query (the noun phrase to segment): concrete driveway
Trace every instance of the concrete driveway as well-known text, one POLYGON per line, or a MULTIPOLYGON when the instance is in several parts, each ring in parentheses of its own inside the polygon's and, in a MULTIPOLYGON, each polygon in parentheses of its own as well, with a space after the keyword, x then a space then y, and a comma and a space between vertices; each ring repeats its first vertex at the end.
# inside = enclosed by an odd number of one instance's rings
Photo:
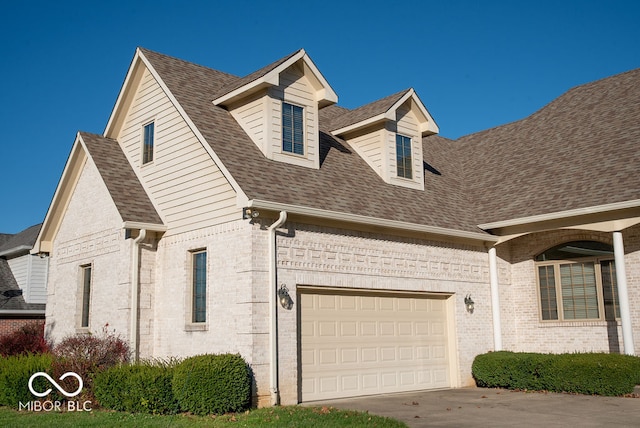
POLYGON ((390 417, 403 421, 410 427, 460 427, 464 426, 483 427, 511 427, 515 426, 532 427, 640 427, 640 398, 590 396, 550 393, 528 392, 518 392, 499 389, 463 388, 455 389, 372 396, 348 399, 313 402, 305 405, 331 406, 336 408, 366 411, 372 414, 390 417))

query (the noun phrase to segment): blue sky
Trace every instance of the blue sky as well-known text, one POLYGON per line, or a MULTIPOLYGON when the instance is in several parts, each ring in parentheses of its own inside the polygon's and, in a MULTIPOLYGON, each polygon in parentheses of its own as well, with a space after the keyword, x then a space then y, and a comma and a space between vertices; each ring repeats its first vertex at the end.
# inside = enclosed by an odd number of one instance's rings
POLYGON ((102 134, 137 45, 240 76, 247 74, 298 49, 304 47, 339 96, 339 104, 350 109, 413 86, 439 126, 441 135, 452 139, 526 117, 572 87, 640 67, 640 2, 634 1, 461 1, 303 1, 122 1, 3 1, 0 6, 0 59, 2 150, 0 169, 0 233, 14 233, 43 220, 78 130, 102 134))

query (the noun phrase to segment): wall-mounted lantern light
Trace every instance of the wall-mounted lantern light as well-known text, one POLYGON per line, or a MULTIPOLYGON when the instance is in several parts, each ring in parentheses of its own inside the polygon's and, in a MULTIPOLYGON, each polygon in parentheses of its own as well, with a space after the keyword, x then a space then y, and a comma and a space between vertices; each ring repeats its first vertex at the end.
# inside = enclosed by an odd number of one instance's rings
POLYGON ((280 287, 277 292, 279 301, 281 306, 285 309, 290 310, 293 306, 293 301, 289 293, 289 291, 286 285, 281 283, 280 287))
POLYGON ((244 209, 243 207, 243 219, 254 219, 258 217, 260 212, 253 208, 249 208, 245 207, 244 209))
POLYGON ((468 313, 472 314, 474 311, 474 302, 469 294, 464 299, 465 306, 468 313))

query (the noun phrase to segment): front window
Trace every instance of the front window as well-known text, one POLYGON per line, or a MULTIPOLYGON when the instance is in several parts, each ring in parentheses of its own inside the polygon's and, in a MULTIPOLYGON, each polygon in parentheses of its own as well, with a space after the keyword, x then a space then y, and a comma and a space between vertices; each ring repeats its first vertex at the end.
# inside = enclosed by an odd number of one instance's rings
POLYGON ((540 300, 541 320, 573 320, 602 319, 613 320, 619 317, 618 301, 616 289, 615 266, 613 259, 613 248, 609 245, 592 241, 574 241, 554 247, 537 256, 536 261, 540 300))
POLYGON ((143 133, 143 164, 149 163, 153 160, 154 154, 154 121, 144 126, 143 133))
POLYGON ((85 265, 81 267, 82 295, 81 322, 80 326, 84 328, 89 327, 90 298, 92 269, 91 265, 85 265))
POLYGON ((396 136, 396 148, 397 170, 397 176, 410 179, 412 178, 412 167, 411 144, 411 138, 398 134, 396 136))
POLYGON ((282 102, 282 148, 283 152, 291 153, 299 155, 304 155, 303 109, 302 107, 282 102))
POLYGON ((206 294, 207 272, 207 255, 206 251, 192 252, 192 323, 202 323, 206 322, 206 294))

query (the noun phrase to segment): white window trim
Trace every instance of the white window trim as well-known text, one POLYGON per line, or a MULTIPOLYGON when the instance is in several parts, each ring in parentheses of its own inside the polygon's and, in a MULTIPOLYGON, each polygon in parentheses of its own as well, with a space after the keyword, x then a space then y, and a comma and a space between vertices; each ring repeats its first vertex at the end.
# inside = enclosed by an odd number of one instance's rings
POLYGON ((141 129, 141 135, 140 139, 141 143, 141 156, 140 161, 142 167, 153 164, 156 160, 157 134, 157 122, 155 118, 143 122, 141 129), (144 161, 145 157, 145 131, 147 127, 153 123, 153 142, 151 154, 152 154, 152 159, 146 162, 144 161))
POLYGON ((210 304, 209 306, 210 295, 209 266, 210 262, 209 251, 205 246, 200 248, 196 248, 188 251, 187 262, 187 284, 185 308, 185 331, 204 331, 208 330, 210 315, 210 304), (194 300, 195 286, 194 269, 195 255, 201 253, 206 253, 206 283, 205 287, 206 292, 205 303, 205 321, 201 322, 194 322, 194 315, 195 304, 194 300))
POLYGON ((86 333, 90 331, 92 316, 91 312, 93 296, 94 280, 94 266, 93 262, 80 264, 78 267, 79 274, 77 296, 77 308, 76 331, 78 333, 86 333), (89 285, 89 294, 87 310, 87 325, 83 327, 83 322, 85 306, 84 306, 86 270, 90 268, 89 285))
MULTIPOLYGON (((604 257, 586 257, 573 260, 562 260, 534 261, 535 267, 536 285, 538 301, 538 309, 539 321, 544 324, 551 323, 559 323, 565 325, 568 323, 583 323, 613 321, 606 319, 604 300, 604 287, 602 281, 602 275, 601 262, 606 261, 613 261, 613 256, 608 256, 604 257), (562 299, 562 291, 560 281, 560 265, 567 264, 584 263, 586 262, 593 262, 596 288, 596 295, 598 302, 598 318, 587 318, 565 319, 564 314, 564 307, 562 299), (554 275, 556 299, 558 318, 547 320, 543 319, 542 304, 542 298, 540 286, 539 266, 554 266, 554 275)), ((619 322, 618 316, 614 321, 619 322)))
POLYGON ((297 158, 301 158, 305 159, 308 158, 308 144, 307 137, 306 114, 307 106, 287 100, 286 99, 281 101, 280 115, 281 113, 280 122, 281 125, 280 152, 282 155, 291 156, 297 158), (284 150, 284 127, 282 123, 283 121, 284 105, 286 104, 291 105, 302 109, 302 137, 303 153, 301 154, 296 153, 287 151, 284 150))

